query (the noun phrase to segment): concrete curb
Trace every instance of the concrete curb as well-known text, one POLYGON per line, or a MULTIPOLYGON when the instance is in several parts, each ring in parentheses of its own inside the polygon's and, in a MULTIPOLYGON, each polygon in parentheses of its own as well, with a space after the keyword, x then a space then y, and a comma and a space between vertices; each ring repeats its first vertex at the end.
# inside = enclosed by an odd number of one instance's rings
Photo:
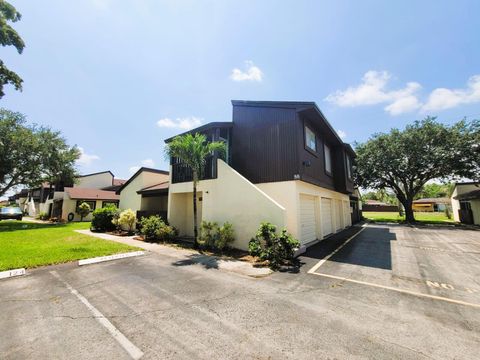
POLYGON ((92 258, 79 260, 78 263, 79 266, 98 263, 103 262, 115 260, 144 255, 146 253, 143 251, 136 251, 134 252, 122 253, 92 258))
POLYGON ((0 279, 4 279, 19 276, 21 276, 26 274, 26 272, 25 268, 17 268, 19 269, 14 269, 1 272, 0 273, 0 279))

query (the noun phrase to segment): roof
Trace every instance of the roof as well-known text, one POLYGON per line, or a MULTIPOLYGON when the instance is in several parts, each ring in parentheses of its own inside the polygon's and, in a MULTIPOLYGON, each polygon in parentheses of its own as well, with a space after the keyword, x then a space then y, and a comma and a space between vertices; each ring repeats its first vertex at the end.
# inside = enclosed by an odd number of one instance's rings
POLYGON ((418 199, 413 201, 414 204, 427 204, 431 203, 440 204, 447 204, 451 202, 449 198, 425 198, 421 199, 418 199))
POLYGON ((171 142, 174 138, 178 136, 182 136, 188 134, 192 134, 206 131, 207 130, 214 128, 224 128, 233 127, 233 122, 211 122, 196 128, 187 131, 164 140, 165 144, 171 142))
POLYGON ((480 189, 478 190, 474 190, 466 193, 460 194, 454 197, 454 199, 459 200, 471 200, 480 199, 480 189))
POLYGON ((145 172, 149 172, 167 175, 169 175, 169 173, 168 171, 150 168, 144 167, 142 167, 134 174, 117 190, 116 189, 116 194, 120 194, 123 189, 129 185, 140 173, 145 172))
POLYGON ((366 200, 363 202, 367 205, 371 205, 386 206, 390 205, 391 204, 387 204, 387 203, 376 200, 366 200))
POLYGON ((143 195, 150 194, 154 194, 158 193, 159 194, 164 193, 168 193, 169 185, 169 181, 165 181, 154 185, 152 185, 137 191, 138 194, 145 194, 143 195))
POLYGON ((71 199, 92 200, 119 200, 119 196, 115 192, 97 189, 87 188, 80 188, 72 187, 70 188, 65 188, 65 190, 71 199))
POLYGON ((115 179, 114 177, 113 182, 113 186, 119 186, 124 184, 127 180, 123 179, 115 179))
POLYGON ((110 171, 103 171, 99 172, 93 173, 82 175, 77 176, 78 178, 91 176, 96 175, 107 173, 110 173, 113 178, 114 176, 114 174, 110 171))

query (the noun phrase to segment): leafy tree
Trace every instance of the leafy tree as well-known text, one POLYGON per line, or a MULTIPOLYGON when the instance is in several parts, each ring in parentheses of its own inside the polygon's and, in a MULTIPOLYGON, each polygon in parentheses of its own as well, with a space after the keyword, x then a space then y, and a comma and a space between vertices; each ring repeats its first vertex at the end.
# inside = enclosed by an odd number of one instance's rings
POLYGON ((24 115, 4 109, 0 109, 0 196, 4 195, 7 191, 19 185, 34 187, 39 185, 44 181, 52 182, 60 178, 73 178, 76 174, 75 161, 79 158, 80 154, 77 148, 68 146, 65 140, 59 133, 48 128, 35 126, 27 126, 24 115))
POLYGON ((434 198, 449 197, 450 185, 450 183, 444 184, 432 183, 428 183, 430 184, 425 184, 423 187, 415 197, 416 198, 434 198))
MULTIPOLYGON (((9 21, 16 22, 21 19, 21 14, 10 4, 4 0, 0 0, 0 44, 3 46, 14 46, 19 54, 22 53, 25 46, 24 42, 20 36, 8 23, 9 21)), ((4 85, 10 84, 14 86, 16 90, 21 90, 23 80, 14 72, 8 69, 1 59, 0 61, 0 98, 4 96, 4 92, 3 89, 4 85)))
POLYGON ((198 248, 198 236, 197 213, 197 186, 200 179, 207 159, 212 153, 216 152, 222 155, 226 152, 226 145, 222 142, 207 142, 206 136, 202 134, 196 133, 194 135, 190 134, 175 137, 171 142, 167 144, 165 151, 167 156, 177 158, 189 168, 192 170, 193 178, 193 205, 194 247, 198 248))
POLYGON ((83 218, 87 216, 91 212, 91 208, 89 204, 85 202, 83 202, 78 206, 77 211, 77 213, 80 215, 81 219, 82 222, 83 220, 83 218))
POLYGON ((475 121, 469 123, 463 120, 450 126, 439 123, 431 116, 423 120, 414 122, 403 130, 393 129, 388 133, 381 133, 373 135, 366 143, 356 145, 357 155, 355 169, 356 184, 364 188, 379 189, 390 188, 404 207, 407 222, 415 222, 412 206, 414 198, 429 180, 461 177, 472 178, 478 175, 478 158, 479 144, 474 141, 478 139, 479 123, 475 121))

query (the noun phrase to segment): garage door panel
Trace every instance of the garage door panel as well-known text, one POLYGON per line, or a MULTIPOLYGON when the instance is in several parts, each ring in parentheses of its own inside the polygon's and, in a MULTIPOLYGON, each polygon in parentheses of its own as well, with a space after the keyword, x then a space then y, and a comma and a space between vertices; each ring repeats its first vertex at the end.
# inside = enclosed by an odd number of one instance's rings
POLYGON ((324 237, 328 235, 333 233, 333 224, 332 203, 332 199, 326 198, 322 198, 321 201, 321 215, 322 233, 324 237))
POLYGON ((316 225, 315 202, 315 197, 311 196, 304 195, 300 195, 300 214, 301 236, 300 241, 302 245, 315 240, 316 240, 316 225))

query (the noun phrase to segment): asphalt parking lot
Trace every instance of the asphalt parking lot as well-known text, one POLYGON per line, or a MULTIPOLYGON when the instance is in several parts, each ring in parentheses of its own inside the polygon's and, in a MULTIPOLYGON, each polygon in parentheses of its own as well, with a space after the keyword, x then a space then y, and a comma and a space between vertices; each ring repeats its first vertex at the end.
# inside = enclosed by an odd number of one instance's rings
POLYGON ((255 279, 156 254, 80 267, 69 264, 30 271, 28 276, 0 281, 0 358, 5 359, 172 359, 185 358, 216 359, 223 358, 246 359, 324 358, 333 359, 477 359, 480 341, 479 274, 480 231, 434 229, 418 229, 401 226, 372 226, 367 228, 332 255, 355 230, 351 230, 320 243, 299 259, 303 264, 300 270, 280 273, 261 279, 255 279))
MULTIPOLYGON (((342 247, 325 262, 319 261, 309 273, 327 278, 340 279, 354 283, 427 297, 436 298, 480 308, 480 242, 479 233, 475 231, 444 227, 417 227, 368 225, 370 226, 342 247)), ((315 258, 316 252, 320 252, 320 258, 324 258, 322 251, 326 247, 321 245, 311 249, 306 256, 315 258)))

